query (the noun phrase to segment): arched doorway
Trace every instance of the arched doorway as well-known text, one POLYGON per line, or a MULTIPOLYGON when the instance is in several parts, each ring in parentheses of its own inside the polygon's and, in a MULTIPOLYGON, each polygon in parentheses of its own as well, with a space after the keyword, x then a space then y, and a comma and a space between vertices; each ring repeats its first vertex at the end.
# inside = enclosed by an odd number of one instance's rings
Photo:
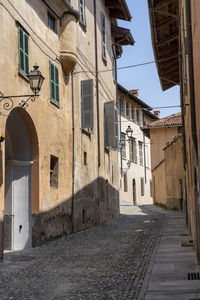
POLYGON ((136 182, 134 178, 133 179, 132 183, 133 195, 133 204, 136 205, 137 204, 136 193, 136 182))
POLYGON ((38 143, 36 131, 33 123, 28 113, 21 109, 17 108, 11 112, 7 120, 6 127, 5 150, 5 184, 4 227, 4 249, 15 251, 16 250, 20 250, 32 247, 32 214, 36 206, 39 210, 39 187, 38 189, 39 181, 38 175, 34 180, 33 173, 39 175, 38 156, 38 143))

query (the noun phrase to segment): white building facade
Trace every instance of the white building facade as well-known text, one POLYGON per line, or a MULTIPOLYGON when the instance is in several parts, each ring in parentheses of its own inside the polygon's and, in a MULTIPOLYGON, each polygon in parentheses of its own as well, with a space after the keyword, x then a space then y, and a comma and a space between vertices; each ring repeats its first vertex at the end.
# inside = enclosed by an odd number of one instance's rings
POLYGON ((120 149, 119 153, 120 181, 120 189, 119 196, 121 205, 132 205, 151 204, 153 203, 152 192, 151 157, 150 152, 150 138, 143 132, 142 127, 158 117, 148 111, 150 107, 138 98, 138 95, 126 90, 125 88, 118 84, 118 88, 119 102, 118 106, 119 110, 119 128, 120 132, 119 145, 120 149), (127 134, 127 129, 132 130, 132 133, 127 134))

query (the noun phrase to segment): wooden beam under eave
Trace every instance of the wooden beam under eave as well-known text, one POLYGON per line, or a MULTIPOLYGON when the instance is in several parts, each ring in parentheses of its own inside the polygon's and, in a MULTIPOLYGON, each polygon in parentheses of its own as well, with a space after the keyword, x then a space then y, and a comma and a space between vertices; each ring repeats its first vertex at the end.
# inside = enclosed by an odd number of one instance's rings
POLYGON ((155 25, 157 29, 166 25, 168 25, 174 22, 178 22, 177 21, 174 17, 171 17, 167 18, 165 20, 161 21, 160 22, 155 24, 155 25))
POLYGON ((174 73, 172 74, 176 74, 179 73, 179 66, 175 65, 174 67, 169 67, 169 69, 167 70, 165 69, 164 71, 163 69, 158 72, 162 75, 163 73, 165 77, 166 76, 167 78, 168 74, 174 73))
POLYGON ((120 2, 119 0, 116 4, 116 0, 115 2, 112 0, 105 0, 105 6, 109 7, 107 8, 115 9, 117 6, 117 8, 121 8, 120 2))
POLYGON ((164 38, 159 41, 158 40, 157 47, 159 47, 176 39, 178 39, 178 33, 175 33, 175 34, 167 36, 168 37, 164 38))
POLYGON ((114 9, 110 9, 110 16, 114 18, 119 19, 125 20, 124 15, 124 14, 120 9, 118 10, 114 9))
POLYGON ((171 84, 175 85, 179 84, 179 79, 178 77, 176 81, 176 79, 171 79, 163 77, 160 77, 160 79, 165 81, 169 84, 166 84, 166 86, 170 85, 171 87, 171 84))
POLYGON ((176 0, 162 0, 160 1, 155 5, 157 9, 158 8, 159 8, 167 6, 173 3, 177 2, 178 5, 178 1, 176 0))
POLYGON ((164 56, 169 54, 170 52, 170 55, 176 51, 178 56, 178 44, 175 44, 175 45, 168 47, 163 50, 159 50, 158 56, 159 54, 159 59, 161 59, 161 56, 164 56))

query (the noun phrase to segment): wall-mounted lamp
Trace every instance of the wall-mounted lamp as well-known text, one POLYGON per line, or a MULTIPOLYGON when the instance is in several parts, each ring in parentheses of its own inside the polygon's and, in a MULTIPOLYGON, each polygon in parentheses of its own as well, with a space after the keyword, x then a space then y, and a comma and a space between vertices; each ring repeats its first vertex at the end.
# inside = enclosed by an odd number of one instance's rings
MULTIPOLYGON (((28 98, 25 100, 21 100, 18 105, 24 108, 25 108, 28 106, 28 102, 29 100, 34 101, 36 96, 37 97, 38 97, 44 80, 45 79, 39 70, 39 65, 38 67, 36 63, 33 67, 35 69, 26 76, 29 78, 30 87, 34 93, 35 94, 29 95, 14 95, 4 96, 3 93, 0 92, 0 103, 2 103, 2 101, 6 101, 5 102, 2 106, 2 108, 6 111, 8 111, 12 109, 14 105, 14 101, 13 98, 28 98)), ((4 112, 0 111, 0 115, 7 116, 4 112)))
POLYGON ((45 79, 42 74, 39 70, 39 66, 36 64, 33 66, 34 70, 30 71, 30 72, 27 76, 29 79, 30 87, 34 93, 36 95, 41 89, 44 79, 45 79))
POLYGON ((126 131, 126 134, 129 139, 132 137, 133 133, 133 131, 131 127, 129 125, 126 131))

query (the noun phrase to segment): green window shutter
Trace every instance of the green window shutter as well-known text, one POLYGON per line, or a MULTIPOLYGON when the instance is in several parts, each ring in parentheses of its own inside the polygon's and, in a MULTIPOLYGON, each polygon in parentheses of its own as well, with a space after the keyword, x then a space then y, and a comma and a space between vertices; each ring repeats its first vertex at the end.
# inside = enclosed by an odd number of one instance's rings
POLYGON ((93 104, 94 100, 93 99, 93 81, 92 79, 90 80, 85 80, 81 81, 81 107, 82 119, 81 117, 82 122, 82 126, 83 130, 85 128, 93 129, 94 125, 94 121, 93 104))
POLYGON ((19 70, 25 74, 26 76, 29 72, 29 48, 28 41, 29 37, 28 35, 20 25, 18 28, 18 42, 19 60, 19 70))
POLYGON ((57 67, 50 62, 50 66, 49 64, 50 70, 49 68, 50 76, 50 95, 51 101, 58 105, 59 105, 59 72, 57 67))

